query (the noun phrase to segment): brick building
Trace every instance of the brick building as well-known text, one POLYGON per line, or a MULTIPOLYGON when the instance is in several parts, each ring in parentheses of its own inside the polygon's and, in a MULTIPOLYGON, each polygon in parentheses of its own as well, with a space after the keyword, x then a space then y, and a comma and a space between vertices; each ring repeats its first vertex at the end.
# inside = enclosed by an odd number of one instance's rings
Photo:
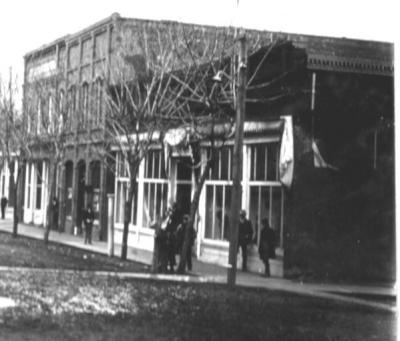
MULTIPOLYGON (((344 221, 334 222, 325 220, 334 212, 322 208, 318 198, 328 201, 341 196, 326 184, 346 183, 329 164, 351 175, 355 169, 348 158, 355 153, 372 173, 383 166, 379 162, 389 162, 389 174, 393 167, 393 153, 390 138, 384 141, 378 136, 387 135, 393 121, 393 44, 386 43, 248 30, 249 40, 258 40, 263 47, 279 39, 286 39, 297 50, 305 53, 304 66, 290 82, 303 89, 272 104, 251 104, 247 106, 243 155, 243 185, 242 205, 247 211, 255 229, 254 243, 250 248, 249 270, 258 271, 263 267, 256 254, 261 219, 267 217, 277 233, 277 259, 272 261, 272 274, 283 276, 285 270, 305 266, 306 261, 297 263, 300 241, 319 238, 320 225, 341 225, 344 221), (294 139, 294 173, 292 186, 288 189, 282 184, 279 167, 285 125, 294 139), (362 152, 354 148, 362 145, 362 152)), ((94 204, 98 239, 107 239, 107 223, 114 223, 114 243, 121 243, 124 214, 123 204, 126 197, 128 180, 123 167, 107 168, 101 154, 103 148, 112 148, 103 142, 100 127, 107 112, 104 102, 104 86, 117 82, 113 70, 124 65, 120 48, 128 46, 137 60, 144 48, 138 32, 145 28, 150 32, 175 27, 179 30, 189 28, 212 34, 220 32, 233 39, 233 29, 123 18, 114 13, 113 15, 74 34, 62 37, 25 55, 25 73, 24 106, 36 107, 36 117, 51 116, 55 103, 48 97, 35 98, 27 94, 35 83, 52 78, 55 72, 62 74, 61 81, 51 83, 47 93, 55 93, 70 104, 67 117, 61 123, 69 128, 62 163, 57 172, 57 195, 60 205, 58 230, 67 233, 74 233, 74 227, 81 228, 82 209, 89 200, 94 204), (113 204, 113 210, 109 210, 108 204, 113 204), (88 139, 88 130, 92 138, 88 139)), ((150 261, 152 252, 154 233, 149 227, 151 220, 172 201, 177 201, 182 211, 187 211, 193 189, 193 177, 190 170, 184 166, 189 155, 173 149, 169 160, 170 173, 167 178, 162 171, 162 148, 156 144, 139 169, 137 200, 129 233, 129 253, 139 260, 150 261)), ((205 182, 200 201, 196 251, 197 257, 205 261, 226 264, 228 252, 227 230, 230 204, 232 144, 229 140, 221 151, 215 170, 205 182)), ((48 202, 48 157, 45 149, 37 145, 33 158, 26 164, 23 216, 24 222, 41 225, 46 223, 45 209, 48 202)), ((284 50, 271 68, 286 70, 290 64, 284 50)), ((30 130, 40 135, 40 119, 28 118, 30 130)), ((351 179, 357 191, 364 187, 351 179)), ((354 218, 346 223, 352 226, 358 219, 354 218)))

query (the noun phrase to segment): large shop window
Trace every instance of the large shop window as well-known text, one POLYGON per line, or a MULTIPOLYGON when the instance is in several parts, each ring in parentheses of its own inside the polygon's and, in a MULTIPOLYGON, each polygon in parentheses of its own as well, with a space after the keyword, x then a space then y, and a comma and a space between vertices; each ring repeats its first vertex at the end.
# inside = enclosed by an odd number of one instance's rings
MULTIPOLYGON (((231 200, 232 182, 232 158, 233 146, 224 146, 218 151, 208 179, 205 183, 206 201, 205 234, 205 238, 217 240, 229 240, 229 234, 230 220, 229 222, 231 200)), ((210 149, 206 152, 210 155, 210 149)))
POLYGON ((268 219, 270 226, 275 230, 276 246, 281 244, 280 238, 281 234, 280 232, 282 227, 283 191, 282 186, 254 185, 250 185, 250 194, 249 217, 252 222, 255 233, 255 238, 254 242, 259 246, 259 237, 262 226, 261 222, 264 218, 268 219))
POLYGON ((88 119, 89 119, 88 115, 89 105, 89 87, 88 83, 84 82, 82 86, 81 91, 80 105, 81 115, 79 116, 80 120, 80 123, 83 123, 84 125, 88 124, 88 119))
MULTIPOLYGON (((125 215, 125 204, 128 197, 129 186, 129 182, 128 163, 121 158, 119 155, 117 163, 117 171, 118 176, 117 181, 116 204, 116 223, 124 223, 125 215)), ((134 199, 132 203, 131 220, 132 224, 137 225, 137 202, 138 200, 136 192, 134 199)))
POLYGON ((283 221, 283 188, 279 180, 278 166, 279 143, 275 142, 273 143, 256 144, 248 147, 250 160, 248 189, 249 193, 249 218, 252 222, 255 233, 255 238, 254 242, 258 245, 260 236, 261 227, 261 222, 264 218, 268 219, 271 226, 275 231, 277 243, 281 244, 280 240, 283 221))
POLYGON ((42 193, 42 186, 43 166, 42 162, 38 162, 37 164, 36 171, 37 178, 36 185, 36 209, 41 209, 42 193))
POLYGON ((152 222, 162 217, 167 205, 168 183, 166 176, 164 159, 162 154, 162 150, 150 150, 145 160, 143 186, 144 191, 143 198, 143 227, 149 227, 152 222))
POLYGON ((28 174, 27 189, 27 208, 30 209, 31 207, 31 196, 32 188, 31 190, 32 184, 32 164, 29 163, 27 169, 28 174))
POLYGON ((279 153, 279 145, 278 141, 273 143, 263 144, 255 144, 250 146, 250 181, 278 181, 279 177, 279 166, 277 161, 279 153))
POLYGON ((93 103, 92 104, 92 118, 93 126, 96 127, 100 125, 102 117, 103 105, 103 83, 102 79, 98 78, 94 83, 93 85, 92 92, 93 103))
MULTIPOLYGON (((125 203, 128 198, 129 181, 127 180, 118 180, 117 184, 116 213, 116 222, 119 223, 124 223, 125 211, 125 203)), ((137 197, 135 197, 132 203, 132 213, 131 220, 132 224, 136 225, 137 223, 137 209, 136 205, 137 201, 137 197)))

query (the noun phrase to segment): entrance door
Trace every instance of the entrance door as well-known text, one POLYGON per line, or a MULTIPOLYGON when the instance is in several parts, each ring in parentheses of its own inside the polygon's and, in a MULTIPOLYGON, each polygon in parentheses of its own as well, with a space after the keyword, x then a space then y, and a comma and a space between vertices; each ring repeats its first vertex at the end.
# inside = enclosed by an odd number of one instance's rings
POLYGON ((80 161, 78 165, 78 183, 77 204, 77 212, 76 210, 77 217, 76 222, 78 227, 82 229, 82 219, 84 207, 85 182, 85 173, 86 167, 85 162, 80 161))

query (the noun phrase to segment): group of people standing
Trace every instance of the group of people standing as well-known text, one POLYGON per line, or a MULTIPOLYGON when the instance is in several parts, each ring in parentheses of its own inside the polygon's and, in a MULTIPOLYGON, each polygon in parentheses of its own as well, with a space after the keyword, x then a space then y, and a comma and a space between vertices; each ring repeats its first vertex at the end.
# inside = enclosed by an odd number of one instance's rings
MULTIPOLYGON (((176 264, 176 255, 181 255, 187 229, 189 234, 188 239, 189 244, 186 251, 186 264, 189 271, 192 271, 192 249, 196 236, 196 232, 192 225, 189 229, 189 215, 185 214, 182 215, 178 209, 175 202, 172 206, 168 207, 162 220, 155 224, 155 240, 154 257, 156 264, 153 264, 156 272, 167 273, 167 272, 174 273, 176 264)), ((265 218, 261 220, 262 226, 258 249, 260 258, 263 262, 265 266, 265 276, 270 276, 270 272, 269 259, 276 257, 275 252, 275 237, 274 230, 270 227, 268 219, 265 218)), ((239 216, 238 252, 240 248, 242 259, 242 270, 247 272, 247 253, 248 245, 252 243, 254 239, 254 233, 251 222, 246 216, 246 210, 240 210, 239 216)), ((88 205, 82 216, 85 229, 84 238, 84 244, 92 244, 92 233, 94 218, 94 213, 91 205, 88 205)), ((57 225, 58 221, 58 200, 54 197, 52 202, 53 208, 53 224, 57 225)), ((2 198, 2 216, 4 220, 4 212, 7 202, 2 198)))
MULTIPOLYGON (((175 204, 168 208, 162 220, 154 225, 155 231, 155 237, 154 258, 153 267, 156 272, 166 273, 168 272, 173 273, 175 270, 177 254, 181 255, 185 239, 186 232, 189 227, 189 217, 187 214, 181 215, 175 204)), ((261 222, 263 227, 261 231, 258 249, 260 258, 263 262, 265 266, 265 270, 264 275, 268 277, 270 273, 269 259, 275 258, 275 235, 274 230, 270 227, 268 219, 264 218, 261 222)), ((254 238, 254 232, 252 226, 251 221, 246 218, 246 210, 240 210, 239 218, 238 251, 240 250, 242 255, 242 270, 247 272, 247 253, 248 245, 252 243, 254 238)), ((188 270, 192 271, 192 249, 196 236, 196 230, 191 226, 188 232, 188 237, 189 244, 186 252, 186 262, 188 270)))
POLYGON ((181 255, 183 247, 187 230, 189 234, 188 239, 189 244, 186 253, 186 264, 189 271, 192 271, 192 249, 196 236, 196 232, 193 227, 189 227, 189 215, 185 214, 181 215, 176 203, 169 207, 161 221, 155 224, 155 231, 154 266, 156 272, 166 273, 168 272, 172 273, 175 271, 176 261, 176 255, 181 255))
MULTIPOLYGON (((274 230, 270 227, 268 219, 265 218, 261 220, 262 225, 262 229, 260 234, 260 238, 258 250, 260 258, 264 262, 265 268, 264 275, 269 278, 270 272, 269 259, 276 257, 275 252, 275 235, 274 230)), ((252 226, 251 221, 246 218, 246 210, 241 210, 239 214, 239 226, 238 247, 241 251, 242 259, 242 270, 247 272, 247 249, 249 244, 253 242, 254 236, 254 232, 252 226)))

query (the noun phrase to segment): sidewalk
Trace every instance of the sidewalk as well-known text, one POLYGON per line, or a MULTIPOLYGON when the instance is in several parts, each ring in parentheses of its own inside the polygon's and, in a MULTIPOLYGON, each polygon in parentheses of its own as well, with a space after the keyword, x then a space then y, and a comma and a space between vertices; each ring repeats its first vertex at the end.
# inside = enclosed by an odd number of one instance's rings
MULTIPOLYGON (((298 294, 324 298, 359 304, 389 311, 398 311, 392 304, 378 302, 381 297, 381 301, 389 298, 394 299, 396 295, 396 291, 393 287, 331 284, 305 283, 297 282, 282 278, 266 278, 262 277, 258 274, 248 272, 244 273, 239 270, 237 274, 236 282, 239 286, 255 288, 261 288, 291 292, 298 294), (374 297, 376 301, 365 299, 359 297, 374 297)), ((194 259, 193 264, 194 271, 189 275, 174 275, 139 273, 107 273, 107 275, 134 278, 153 278, 163 280, 172 280, 190 282, 199 282, 226 283, 227 273, 227 269, 221 266, 202 262, 194 259)), ((107 254, 107 243, 100 241, 94 241, 92 245, 84 245, 81 236, 77 236, 51 231, 50 233, 49 240, 55 242, 98 253, 107 254)), ((18 234, 37 239, 43 239, 44 229, 39 227, 20 223, 18 226, 18 234)), ((5 220, 0 220, 0 231, 12 233, 12 224, 11 215, 7 214, 5 220)), ((117 244, 113 252, 117 257, 120 253, 120 248, 117 244)), ((138 260, 127 257, 136 262, 138 260)))

